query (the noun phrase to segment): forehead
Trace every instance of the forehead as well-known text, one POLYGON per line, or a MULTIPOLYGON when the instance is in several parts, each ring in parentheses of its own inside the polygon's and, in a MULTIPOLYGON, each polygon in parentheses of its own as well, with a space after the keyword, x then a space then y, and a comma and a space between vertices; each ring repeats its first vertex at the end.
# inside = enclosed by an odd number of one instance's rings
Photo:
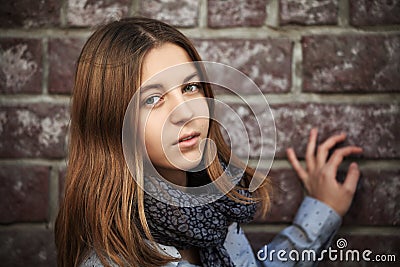
POLYGON ((170 43, 166 43, 162 45, 154 48, 149 51, 144 58, 141 71, 142 83, 148 81, 152 77, 157 74, 157 76, 163 76, 160 72, 170 72, 168 76, 174 73, 174 78, 182 78, 180 77, 175 77, 176 75, 180 76, 184 77, 195 70, 195 68, 190 66, 192 64, 185 64, 186 68, 180 68, 179 72, 173 70, 172 66, 179 65, 185 63, 192 62, 192 61, 186 51, 182 48, 174 44, 170 43), (186 72, 180 74, 180 72, 186 72), (168 70, 166 69, 171 68, 168 70))

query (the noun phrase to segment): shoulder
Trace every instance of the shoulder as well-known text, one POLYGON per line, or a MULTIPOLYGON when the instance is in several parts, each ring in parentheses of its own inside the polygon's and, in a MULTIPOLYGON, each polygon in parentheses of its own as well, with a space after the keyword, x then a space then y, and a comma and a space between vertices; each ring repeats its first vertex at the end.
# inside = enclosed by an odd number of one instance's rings
MULTIPOLYGON (((254 258, 250 245, 243 231, 235 221, 229 227, 227 236, 225 240, 224 245, 231 257, 234 262, 237 266, 255 266, 253 262, 254 258)), ((82 263, 79 267, 103 267, 103 266, 100 260, 97 256, 93 250, 82 263)), ((161 244, 157 244, 159 251, 163 253, 180 259, 181 256, 178 250, 173 246, 166 246, 161 244)), ((163 267, 190 266, 194 266, 184 260, 171 262, 163 267)), ((114 264, 110 264, 114 267, 117 266, 114 264)))
MULTIPOLYGON (((103 266, 100 260, 97 256, 93 250, 78 267, 101 267, 103 266)), ((113 267, 115 266, 117 266, 112 264, 113 267)))
MULTIPOLYGON (((80 267, 103 267, 103 265, 100 260, 96 253, 92 250, 85 259, 79 266, 80 267)), ((180 254, 176 248, 171 246, 165 246, 160 244, 156 244, 158 245, 158 250, 163 253, 174 257, 181 258, 180 254)), ((174 262, 172 262, 164 266, 165 267, 173 267, 178 266, 178 261, 174 262)), ((111 266, 113 267, 117 267, 116 263, 111 262, 111 266)))

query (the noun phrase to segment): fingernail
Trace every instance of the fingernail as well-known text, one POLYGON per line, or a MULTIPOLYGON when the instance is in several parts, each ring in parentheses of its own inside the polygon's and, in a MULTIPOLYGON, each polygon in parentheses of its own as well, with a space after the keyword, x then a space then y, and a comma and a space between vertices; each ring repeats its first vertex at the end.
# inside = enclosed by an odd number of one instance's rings
POLYGON ((356 162, 352 162, 350 165, 351 168, 358 168, 358 166, 356 162))

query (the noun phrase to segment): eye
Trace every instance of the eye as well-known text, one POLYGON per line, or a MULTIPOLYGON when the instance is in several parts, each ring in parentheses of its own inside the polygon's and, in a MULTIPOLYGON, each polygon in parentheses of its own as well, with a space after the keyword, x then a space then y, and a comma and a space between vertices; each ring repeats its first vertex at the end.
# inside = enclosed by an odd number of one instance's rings
POLYGON ((186 85, 185 85, 183 89, 184 92, 188 92, 191 93, 199 91, 203 88, 202 87, 200 83, 190 83, 186 85))
POLYGON ((144 104, 151 106, 153 106, 157 104, 162 98, 163 97, 159 96, 155 95, 157 96, 151 96, 147 98, 144 102, 144 104))

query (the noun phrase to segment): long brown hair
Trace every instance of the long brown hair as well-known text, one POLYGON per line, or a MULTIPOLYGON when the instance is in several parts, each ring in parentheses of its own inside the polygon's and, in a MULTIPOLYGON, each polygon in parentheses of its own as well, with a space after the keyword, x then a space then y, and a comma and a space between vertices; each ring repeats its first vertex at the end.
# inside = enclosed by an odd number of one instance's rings
MULTIPOLYGON (((131 175, 141 177, 143 173, 143 162, 139 155, 135 158, 137 169, 134 174, 130 174, 124 158, 121 139, 124 115, 130 100, 141 84, 140 76, 143 59, 149 50, 168 42, 182 47, 193 61, 201 60, 190 40, 173 27, 159 21, 145 18, 126 18, 100 27, 93 33, 84 46, 78 61, 72 99, 69 144, 69 154, 64 196, 55 225, 55 237, 58 254, 58 266, 78 266, 90 252, 95 252, 104 266, 109 266, 111 261, 118 265, 143 266, 161 266, 177 259, 158 252, 147 225, 143 204, 143 192, 131 175)), ((216 143, 219 157, 228 162, 232 156, 217 124, 210 120, 209 137, 216 143)), ((256 190, 254 199, 263 201, 263 212, 268 208, 270 201, 269 195, 270 185, 268 180, 256 190)), ((218 159, 214 159, 207 170, 212 180, 224 173, 218 159)), ((248 183, 255 174, 251 168, 242 164, 234 157, 234 162, 245 169, 245 179, 248 183)), ((235 189, 227 194, 240 202, 241 196, 235 189)), ((205 87, 205 97, 213 97, 210 87, 205 87)))

